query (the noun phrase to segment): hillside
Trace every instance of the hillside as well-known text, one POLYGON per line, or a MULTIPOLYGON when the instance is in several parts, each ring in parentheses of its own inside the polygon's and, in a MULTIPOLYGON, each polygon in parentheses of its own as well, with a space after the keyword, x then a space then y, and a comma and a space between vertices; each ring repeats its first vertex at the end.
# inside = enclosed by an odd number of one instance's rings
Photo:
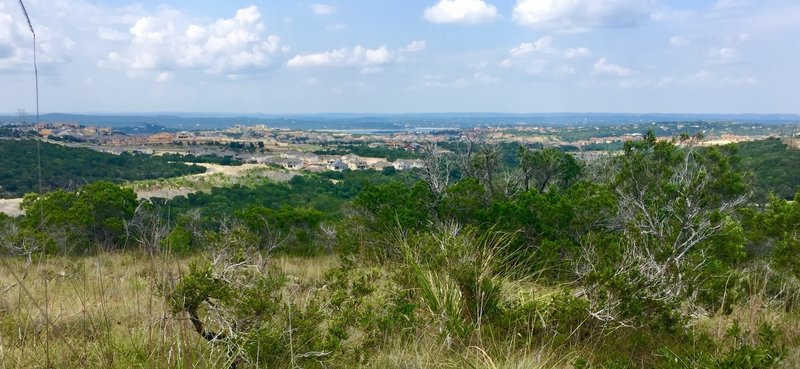
MULTIPOLYGON (((82 148, 74 148, 42 142, 41 147, 41 161, 42 185, 44 192, 60 188, 67 189, 74 189, 84 184, 99 181, 107 181, 120 183, 124 181, 173 177, 204 172, 204 168, 197 166, 170 162, 163 158, 144 155, 135 155, 129 154, 115 155, 82 148)), ((0 198, 22 197, 25 193, 38 191, 38 160, 35 140, 0 140, 0 198)))
POLYGON ((738 143, 739 153, 746 168, 753 172, 754 178, 754 201, 765 202, 771 190, 778 196, 785 199, 792 199, 800 187, 800 171, 796 168, 800 161, 800 150, 787 150, 787 146, 778 139, 766 139, 768 140, 738 143))

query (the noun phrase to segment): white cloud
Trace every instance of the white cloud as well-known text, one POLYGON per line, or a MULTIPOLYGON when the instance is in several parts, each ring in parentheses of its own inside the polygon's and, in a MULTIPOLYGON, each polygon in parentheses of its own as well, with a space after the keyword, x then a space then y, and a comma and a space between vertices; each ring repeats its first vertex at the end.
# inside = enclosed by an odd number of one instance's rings
POLYGON ((165 71, 160 73, 156 76, 155 81, 161 83, 170 81, 175 78, 174 77, 174 73, 168 72, 165 71))
POLYGON ((213 23, 205 25, 190 24, 180 12, 163 8, 157 14, 139 18, 129 30, 131 40, 126 49, 119 51, 111 51, 98 65, 108 67, 123 67, 133 70, 145 70, 166 71, 186 69, 202 70, 212 73, 231 75, 266 68, 271 62, 271 56, 281 51, 280 38, 276 35, 267 35, 259 11, 255 5, 237 11, 233 18, 220 19, 213 23))
POLYGON ((417 40, 413 41, 403 48, 403 52, 409 52, 407 53, 424 51, 426 49, 427 45, 426 41, 424 40, 417 40))
POLYGON ((748 0, 719 0, 711 7, 715 10, 725 10, 741 8, 751 6, 752 2, 748 0))
POLYGON ((552 36, 545 36, 540 38, 533 43, 521 43, 519 47, 514 48, 509 51, 510 56, 515 57, 519 57, 527 54, 536 52, 548 54, 554 53, 556 51, 551 47, 552 41, 552 36))
POLYGON ((101 41, 126 41, 130 39, 130 35, 129 33, 106 27, 97 27, 97 34, 101 41))
POLYGON ((758 84, 758 80, 753 77, 745 76, 747 77, 724 77, 721 82, 724 84, 736 86, 750 86, 758 84))
POLYGON ((520 25, 537 28, 552 29, 574 32, 603 27, 632 27, 649 18, 654 9, 652 0, 518 0, 513 12, 513 20, 520 25))
MULTIPOLYGON (((33 69, 32 35, 25 20, 20 11, 13 2, 2 2, 0 6, 0 70, 24 70, 33 69), (6 9, 7 4, 11 7, 6 9)), ((33 26, 37 33, 37 60, 40 66, 66 63, 71 59, 73 50, 76 44, 71 38, 59 32, 54 32, 44 25, 36 23, 36 19, 33 19, 33 26)))
POLYGON ((588 57, 592 55, 592 51, 584 47, 577 47, 565 49, 559 49, 553 46, 553 36, 544 36, 533 42, 524 42, 508 51, 508 57, 500 62, 500 67, 507 68, 518 66, 523 68, 530 73, 542 73, 547 62, 544 58, 548 58, 575 59, 588 57))
POLYGON ((349 27, 345 24, 341 23, 334 23, 336 24, 331 24, 326 27, 326 30, 330 32, 335 32, 344 30, 348 28, 349 27))
POLYGON ((317 15, 328 15, 332 14, 335 10, 333 6, 325 4, 312 4, 311 7, 312 11, 317 15))
POLYGON ((474 74, 468 78, 463 78, 459 79, 454 82, 454 86, 461 88, 466 87, 472 85, 487 85, 494 84, 500 81, 500 79, 496 77, 483 73, 479 72, 474 74))
POLYGON ((600 58, 594 63, 593 67, 593 71, 597 74, 609 75, 619 77, 627 77, 632 75, 633 71, 630 69, 619 65, 613 64, 608 62, 606 58, 600 58))
POLYGON ((364 67, 377 66, 390 63, 394 60, 395 56, 386 46, 371 49, 358 45, 352 49, 342 48, 324 52, 303 55, 299 54, 288 61, 287 67, 340 67, 351 66, 364 67))
POLYGON ((378 74, 383 72, 383 68, 379 67, 373 66, 371 67, 367 67, 363 68, 360 70, 360 74, 365 75, 374 74, 378 74))
POLYGON ((566 59, 572 59, 588 57, 592 55, 592 51, 587 48, 583 47, 579 47, 577 48, 570 48, 563 51, 562 57, 566 59))
POLYGON ((680 48, 688 45, 690 42, 689 40, 683 37, 678 36, 674 36, 669 39, 669 43, 671 47, 676 48, 680 48))
POLYGON ((496 7, 481 0, 440 0, 437 4, 426 9, 424 13, 425 19, 433 23, 454 23, 473 24, 490 21, 498 18, 498 13, 496 7))
POLYGON ((738 55, 734 49, 725 47, 719 48, 710 48, 707 55, 710 63, 713 64, 728 64, 733 63, 736 59, 738 55))

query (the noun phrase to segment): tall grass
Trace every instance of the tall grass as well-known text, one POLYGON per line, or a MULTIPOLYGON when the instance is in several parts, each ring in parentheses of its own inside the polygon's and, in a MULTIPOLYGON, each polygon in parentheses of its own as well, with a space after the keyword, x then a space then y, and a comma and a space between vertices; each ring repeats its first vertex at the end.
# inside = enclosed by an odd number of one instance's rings
MULTIPOLYGON (((186 316, 170 314, 161 291, 180 277, 190 260, 165 254, 153 256, 137 252, 120 252, 81 257, 54 256, 27 261, 21 258, 4 257, 0 274, 0 368, 98 368, 228 368, 230 358, 224 349, 208 343, 194 331, 186 316), (48 301, 45 320, 45 294, 48 301)), ((418 293, 421 311, 435 323, 419 326, 411 337, 390 336, 365 363, 352 365, 379 368, 571 368, 578 358, 603 361, 615 352, 630 350, 631 362, 652 363, 651 353, 637 349, 645 339, 666 345, 691 344, 632 332, 597 333, 569 345, 542 332, 496 331, 487 328, 500 313, 489 306, 496 303, 506 311, 527 301, 540 309, 527 310, 529 319, 539 321, 539 327, 549 324, 546 308, 559 289, 542 287, 533 281, 515 277, 515 269, 504 270, 505 255, 501 253, 502 240, 482 238, 463 229, 429 238, 407 238, 400 245, 405 250, 409 275, 414 276, 412 284, 418 293), (493 280, 501 292, 493 297, 493 286, 483 285, 482 280, 493 280), (464 275, 474 279, 477 292, 471 292, 464 275), (478 258, 494 262, 473 263, 478 258), (481 247, 461 249, 466 245, 481 247)), ((731 316, 716 315, 696 320, 697 329, 715 340, 724 341, 727 328, 735 318, 752 335, 745 338, 755 343, 757 327, 764 323, 771 324, 784 333, 784 342, 788 348, 783 367, 800 367, 800 316, 755 295, 745 304, 736 306, 731 316)), ((318 286, 324 282, 326 272, 340 265, 335 256, 327 255, 313 258, 275 257, 269 262, 297 283, 318 286)), ((398 263, 382 267, 384 279, 398 271, 398 263)))

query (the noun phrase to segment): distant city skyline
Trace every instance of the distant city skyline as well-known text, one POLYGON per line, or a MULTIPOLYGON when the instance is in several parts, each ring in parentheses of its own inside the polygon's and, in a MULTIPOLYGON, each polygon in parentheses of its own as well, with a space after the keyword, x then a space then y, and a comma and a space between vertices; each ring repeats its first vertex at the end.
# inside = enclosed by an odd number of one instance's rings
MULTIPOLYGON (((369 1, 230 1, 26 0, 26 5, 37 33, 42 113, 55 112, 73 113, 90 112, 119 113, 179 112, 255 114, 496 112, 501 113, 572 112, 671 113, 797 113, 800 76, 795 65, 800 56, 794 37, 800 30, 800 3, 793 0, 443 0, 369 1)), ((30 31, 17 1, 1 0, 0 11, 0 113, 35 112, 30 31)))

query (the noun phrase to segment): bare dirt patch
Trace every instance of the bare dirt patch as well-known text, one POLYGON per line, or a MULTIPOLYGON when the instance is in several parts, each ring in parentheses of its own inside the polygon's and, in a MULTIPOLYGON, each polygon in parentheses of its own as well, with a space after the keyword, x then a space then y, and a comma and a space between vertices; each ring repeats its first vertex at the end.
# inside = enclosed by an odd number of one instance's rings
POLYGON ((15 199, 0 199, 0 213, 2 213, 14 217, 24 214, 20 206, 23 198, 17 198, 15 199))

